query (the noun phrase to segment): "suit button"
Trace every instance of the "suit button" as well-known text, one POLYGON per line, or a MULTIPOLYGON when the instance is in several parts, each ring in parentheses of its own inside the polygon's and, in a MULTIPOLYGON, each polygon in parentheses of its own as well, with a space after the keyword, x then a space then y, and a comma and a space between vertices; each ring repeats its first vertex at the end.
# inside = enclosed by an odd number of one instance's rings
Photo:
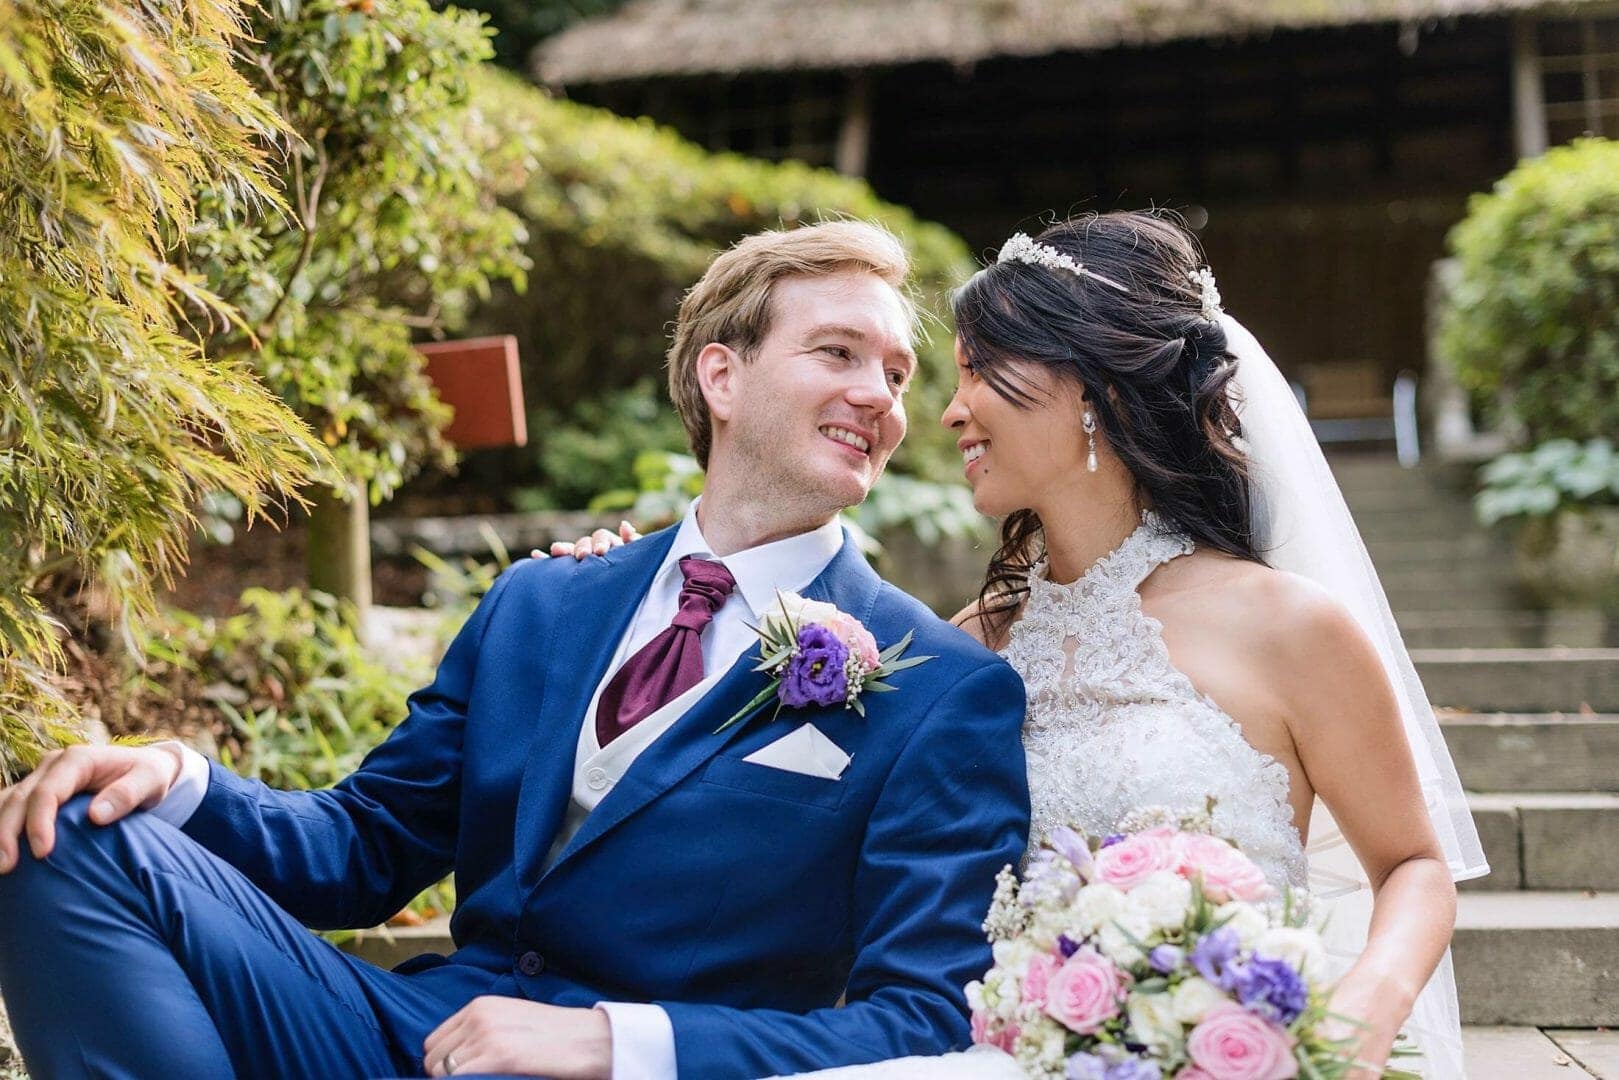
POLYGON ((526 976, 535 976, 543 972, 545 965, 545 959, 538 953, 531 950, 522 954, 518 961, 517 967, 520 973, 526 976))
POLYGON ((606 771, 598 767, 592 767, 586 774, 586 784, 591 790, 598 791, 608 786, 610 779, 606 771))

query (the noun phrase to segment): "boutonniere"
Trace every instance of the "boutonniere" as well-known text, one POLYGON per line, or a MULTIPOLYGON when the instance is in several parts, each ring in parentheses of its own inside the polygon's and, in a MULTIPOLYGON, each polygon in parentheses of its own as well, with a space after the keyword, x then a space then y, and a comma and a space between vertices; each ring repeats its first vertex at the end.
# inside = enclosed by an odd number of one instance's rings
POLYGON ((766 613, 761 626, 753 628, 761 640, 759 662, 752 670, 771 674, 770 684, 715 731, 715 735, 748 718, 775 696, 778 714, 782 707, 829 706, 841 703, 864 717, 866 711, 860 697, 866 692, 891 692, 897 688, 883 680, 897 672, 925 663, 934 656, 903 658, 915 634, 908 631, 902 639, 880 652, 873 636, 858 620, 829 603, 808 600, 792 592, 778 592, 776 604, 766 613))

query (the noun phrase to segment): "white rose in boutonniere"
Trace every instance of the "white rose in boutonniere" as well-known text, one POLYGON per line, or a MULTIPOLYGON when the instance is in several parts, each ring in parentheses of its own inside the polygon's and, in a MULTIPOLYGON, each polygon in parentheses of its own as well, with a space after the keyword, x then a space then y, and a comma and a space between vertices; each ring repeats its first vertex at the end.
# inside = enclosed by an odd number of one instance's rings
POLYGON ((794 593, 778 593, 777 604, 766 612, 757 631, 761 640, 760 661, 754 670, 771 674, 772 683, 718 729, 717 733, 745 719, 773 696, 778 697, 778 714, 781 707, 830 706, 840 703, 864 716, 865 710, 860 698, 865 691, 882 692, 897 689, 882 680, 898 672, 933 659, 929 656, 901 659, 913 636, 910 632, 890 648, 880 651, 872 634, 858 620, 828 603, 809 600, 794 593))

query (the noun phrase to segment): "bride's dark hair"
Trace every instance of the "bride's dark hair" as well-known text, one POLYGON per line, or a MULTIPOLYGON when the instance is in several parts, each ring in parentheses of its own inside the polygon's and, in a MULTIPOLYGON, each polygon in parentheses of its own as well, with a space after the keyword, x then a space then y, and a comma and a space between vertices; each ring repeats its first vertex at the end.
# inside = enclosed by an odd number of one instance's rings
MULTIPOLYGON (((1136 481, 1138 496, 1172 528, 1203 546, 1259 563, 1248 491, 1248 461, 1237 444, 1241 425, 1226 393, 1235 368, 1222 325, 1203 316, 1201 288, 1192 275, 1205 265, 1199 244, 1170 212, 1091 213, 1050 226, 1035 239, 1124 288, 1066 270, 1011 261, 989 265, 968 281, 953 297, 954 316, 965 363, 1011 404, 1026 409, 1043 400, 1018 367, 1036 364, 1080 386, 1105 438, 1136 481)), ((1019 509, 1006 518, 980 594, 979 615, 991 636, 1006 625, 1027 592, 1028 573, 1044 548, 1042 523, 1033 510, 1019 509)))

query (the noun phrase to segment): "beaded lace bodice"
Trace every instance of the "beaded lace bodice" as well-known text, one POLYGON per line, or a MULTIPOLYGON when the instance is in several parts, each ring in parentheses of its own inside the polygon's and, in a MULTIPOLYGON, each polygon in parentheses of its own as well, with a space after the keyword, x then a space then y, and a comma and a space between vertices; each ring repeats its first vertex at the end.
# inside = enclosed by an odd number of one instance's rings
POLYGON ((1305 885, 1306 860, 1288 801, 1289 779, 1286 767, 1248 744, 1237 724, 1172 665, 1157 621, 1142 612, 1138 587, 1155 568, 1193 550, 1191 541, 1168 530, 1160 518, 1148 511, 1138 529, 1072 585, 1050 582, 1043 558, 1029 575, 1029 595, 1001 653, 1026 683, 1028 706, 1024 731, 1032 805, 1031 841, 1036 843, 1058 824, 1070 824, 1094 836, 1114 832, 1127 814, 1146 806, 1163 806, 1179 813, 1201 810, 1209 796, 1215 799, 1213 831, 1236 842, 1276 884, 1305 885))

